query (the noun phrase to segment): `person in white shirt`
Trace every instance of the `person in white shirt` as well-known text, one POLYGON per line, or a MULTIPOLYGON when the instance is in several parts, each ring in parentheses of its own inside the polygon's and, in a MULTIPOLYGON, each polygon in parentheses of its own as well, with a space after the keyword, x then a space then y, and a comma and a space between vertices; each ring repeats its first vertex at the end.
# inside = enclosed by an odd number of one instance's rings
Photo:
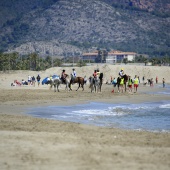
POLYGON ((76 77, 76 72, 74 68, 71 70, 73 70, 72 75, 72 77, 73 83, 76 77))
POLYGON ((32 76, 28 75, 28 85, 31 85, 31 77, 32 76))

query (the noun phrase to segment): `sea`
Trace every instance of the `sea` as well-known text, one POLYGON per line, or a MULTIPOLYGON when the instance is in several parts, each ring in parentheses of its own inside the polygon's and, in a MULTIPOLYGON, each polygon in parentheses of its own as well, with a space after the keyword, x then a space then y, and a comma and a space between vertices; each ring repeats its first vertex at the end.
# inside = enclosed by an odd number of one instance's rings
POLYGON ((145 131, 160 132, 170 132, 170 101, 161 101, 157 102, 150 102, 137 104, 125 103, 114 104, 94 102, 83 104, 68 106, 50 106, 33 108, 29 109, 27 113, 35 117, 44 118, 63 121, 70 122, 74 122, 78 123, 91 125, 105 127, 111 127, 129 130, 145 131))

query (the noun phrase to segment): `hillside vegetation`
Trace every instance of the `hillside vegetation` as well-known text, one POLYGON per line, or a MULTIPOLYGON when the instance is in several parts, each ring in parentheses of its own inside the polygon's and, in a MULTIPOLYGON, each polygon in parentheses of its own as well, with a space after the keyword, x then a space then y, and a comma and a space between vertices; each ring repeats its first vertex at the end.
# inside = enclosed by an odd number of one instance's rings
POLYGON ((1 23, 0 42, 0 47, 2 51, 9 50, 13 51, 14 50, 22 54, 36 52, 42 55, 53 55, 68 56, 72 53, 81 53, 90 49, 93 47, 99 48, 114 49, 125 51, 133 51, 139 53, 149 54, 151 56, 161 56, 170 55, 170 18, 169 12, 170 5, 168 1, 152 0, 91 0, 93 1, 85 0, 16 0, 1 0, 0 5, 0 19, 1 23))

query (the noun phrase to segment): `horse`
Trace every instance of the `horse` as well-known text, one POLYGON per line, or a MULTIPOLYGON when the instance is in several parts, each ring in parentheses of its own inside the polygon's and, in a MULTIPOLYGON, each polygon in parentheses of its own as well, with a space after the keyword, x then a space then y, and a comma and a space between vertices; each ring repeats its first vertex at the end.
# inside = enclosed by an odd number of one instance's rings
POLYGON ((96 93, 97 90, 97 92, 101 92, 102 83, 103 81, 102 82, 103 78, 103 73, 100 73, 100 75, 96 77, 91 77, 91 75, 89 79, 91 91, 92 93, 94 89, 96 93))
POLYGON ((67 74, 66 73, 66 77, 64 81, 62 78, 57 78, 50 80, 50 87, 51 89, 53 85, 54 87, 54 92, 56 92, 56 87, 58 92, 59 92, 59 88, 58 88, 60 84, 66 84, 65 90, 67 90, 68 92, 69 88, 68 90, 69 84, 69 78, 67 74))
MULTIPOLYGON (((125 74, 124 76, 123 74, 125 88, 125 93, 126 91, 126 84, 128 80, 128 76, 125 74)), ((120 77, 117 78, 117 83, 118 91, 119 93, 119 89, 121 78, 120 77)))
POLYGON ((78 87, 76 91, 78 91, 79 87, 80 89, 80 84, 84 92, 84 84, 85 82, 83 77, 74 77, 74 79, 72 75, 71 74, 71 79, 69 85, 70 90, 73 90, 71 88, 71 84, 73 84, 78 83, 78 87))
POLYGON ((99 86, 99 79, 96 77, 94 77, 90 76, 89 79, 90 84, 89 88, 91 89, 91 93, 92 93, 94 89, 95 93, 97 90, 97 93, 100 87, 99 86))

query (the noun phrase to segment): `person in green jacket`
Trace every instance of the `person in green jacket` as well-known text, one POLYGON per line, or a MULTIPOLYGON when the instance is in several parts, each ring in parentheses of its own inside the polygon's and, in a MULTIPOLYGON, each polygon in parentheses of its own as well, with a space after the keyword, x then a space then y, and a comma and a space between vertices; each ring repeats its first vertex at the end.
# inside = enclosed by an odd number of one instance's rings
POLYGON ((138 86, 139 82, 139 80, 137 76, 138 75, 135 75, 134 82, 134 93, 138 92, 137 91, 138 86))
POLYGON ((120 84, 120 90, 123 94, 124 84, 124 79, 125 78, 121 77, 120 84))
POLYGON ((132 92, 132 86, 133 82, 130 75, 129 77, 128 75, 128 87, 129 93, 132 92))

